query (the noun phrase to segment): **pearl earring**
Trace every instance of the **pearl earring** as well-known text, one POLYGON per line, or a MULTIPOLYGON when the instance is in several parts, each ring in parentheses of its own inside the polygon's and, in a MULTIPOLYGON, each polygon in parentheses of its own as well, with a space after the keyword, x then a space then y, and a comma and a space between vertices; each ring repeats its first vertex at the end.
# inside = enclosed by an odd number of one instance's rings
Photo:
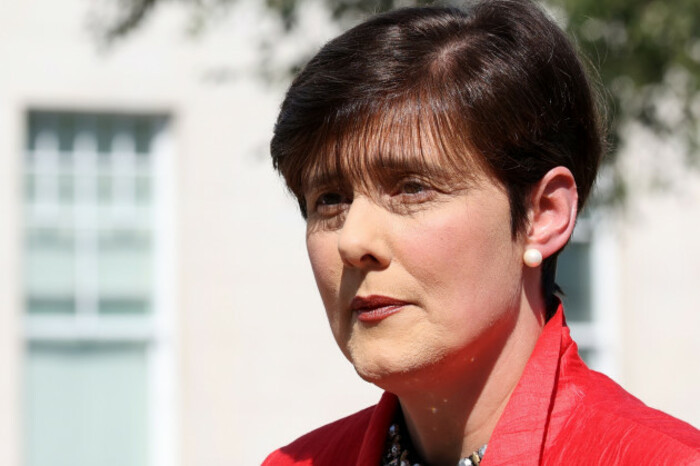
POLYGON ((527 248, 523 255, 523 260, 526 265, 533 268, 539 266, 542 262, 543 258, 541 253, 539 250, 532 248, 527 248))

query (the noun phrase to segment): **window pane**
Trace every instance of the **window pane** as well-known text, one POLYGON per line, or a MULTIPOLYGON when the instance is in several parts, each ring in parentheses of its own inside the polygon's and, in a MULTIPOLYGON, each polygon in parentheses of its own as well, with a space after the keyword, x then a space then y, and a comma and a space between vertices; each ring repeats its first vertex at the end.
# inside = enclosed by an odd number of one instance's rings
POLYGON ((27 297, 28 313, 62 313, 73 312, 72 306, 75 289, 75 244, 72 231, 55 229, 29 230, 26 240, 25 249, 25 288, 27 297))
POLYGON ((75 134, 75 119, 73 114, 69 113, 57 116, 57 122, 59 141, 59 145, 60 151, 64 154, 68 154, 72 153, 75 134))
POLYGON ((148 298, 151 294, 152 256, 150 236, 148 232, 121 230, 123 231, 105 231, 100 233, 99 242, 99 279, 100 313, 145 313, 149 311, 148 298))
POLYGON ((591 320, 591 280, 590 257, 590 244, 586 242, 573 242, 568 244, 559 257, 557 268, 557 281, 564 293, 563 301, 566 312, 567 319, 572 322, 586 322, 591 320))
POLYGON ((109 315, 110 314, 118 314, 122 315, 127 314, 146 314, 150 312, 150 302, 146 299, 140 299, 136 298, 130 299, 126 298, 102 297, 99 302, 99 310, 101 314, 109 315))
POLYGON ((60 145, 60 139, 58 135, 58 119, 55 114, 48 112, 36 113, 32 112, 29 116, 28 140, 27 145, 30 151, 41 150, 49 147, 58 152, 60 145))
POLYGON ((26 364, 25 395, 25 452, 26 464, 30 466, 145 466, 147 459, 147 427, 146 346, 133 344, 75 343, 71 344, 49 343, 29 344, 26 364))
POLYGON ((104 205, 109 204, 112 200, 112 177, 107 175, 100 175, 97 182, 98 198, 98 203, 104 205))
POLYGON ((36 178, 34 174, 26 174, 24 178, 24 194, 25 192, 24 198, 27 203, 32 203, 35 199, 35 190, 36 178))
POLYGON ((150 152, 153 133, 153 120, 150 118, 136 118, 134 124, 134 128, 135 150, 137 154, 147 154, 150 152))
POLYGON ((110 152, 111 142, 113 135, 113 117, 109 115, 101 115, 97 117, 96 128, 98 147, 98 153, 105 155, 110 152))
POLYGON ((586 364, 590 366, 594 363, 593 359, 595 355, 595 353, 594 349, 589 347, 590 348, 579 348, 579 354, 586 364))
POLYGON ((135 200, 137 204, 142 205, 146 205, 150 204, 151 198, 151 181, 150 177, 146 176, 137 176, 135 179, 135 200))
POLYGON ((75 313, 75 301, 70 297, 53 296, 44 298, 38 297, 28 297, 26 300, 26 304, 27 312, 31 314, 40 314, 67 315, 75 313))
POLYGON ((64 204, 72 204, 74 200, 74 177, 70 175, 59 175, 58 187, 59 193, 58 193, 60 202, 64 204))

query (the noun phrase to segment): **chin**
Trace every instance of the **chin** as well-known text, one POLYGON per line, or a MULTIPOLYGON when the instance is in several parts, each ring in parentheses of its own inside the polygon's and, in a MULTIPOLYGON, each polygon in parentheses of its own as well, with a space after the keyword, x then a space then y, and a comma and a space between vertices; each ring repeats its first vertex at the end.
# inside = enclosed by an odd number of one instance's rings
POLYGON ((391 351, 363 351, 350 349, 347 354, 357 373, 362 379, 383 389, 396 393, 400 387, 408 383, 415 385, 422 385, 421 381, 428 381, 432 379, 433 375, 447 356, 445 352, 426 351, 421 349, 417 346, 401 355, 391 351))

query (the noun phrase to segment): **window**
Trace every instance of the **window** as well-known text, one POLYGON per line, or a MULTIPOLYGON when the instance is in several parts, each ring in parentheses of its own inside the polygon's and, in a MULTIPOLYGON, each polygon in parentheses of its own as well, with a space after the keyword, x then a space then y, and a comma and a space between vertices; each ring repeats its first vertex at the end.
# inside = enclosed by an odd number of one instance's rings
POLYGON ((559 257, 557 269, 557 282, 564 291, 563 302, 572 336, 579 346, 579 353, 589 366, 612 376, 615 372, 613 340, 615 319, 613 292, 614 288, 614 247, 611 236, 607 231, 601 220, 589 215, 584 215, 579 218, 571 240, 559 257))
POLYGON ((167 464, 163 438, 155 425, 171 415, 172 408, 163 408, 172 389, 168 387, 167 367, 172 367, 172 309, 166 289, 169 269, 167 210, 168 187, 167 120, 160 116, 99 114, 30 111, 29 115, 24 170, 24 293, 26 317, 25 406, 25 461, 29 466, 134 465, 167 464))

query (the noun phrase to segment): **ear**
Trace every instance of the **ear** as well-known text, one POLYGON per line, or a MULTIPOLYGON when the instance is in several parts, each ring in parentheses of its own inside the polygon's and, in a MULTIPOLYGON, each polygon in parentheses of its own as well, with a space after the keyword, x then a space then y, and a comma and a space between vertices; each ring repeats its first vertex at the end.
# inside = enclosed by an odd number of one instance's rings
POLYGON ((562 249, 569 239, 573 231, 576 219, 578 198, 576 183, 570 170, 561 165, 550 170, 533 188, 530 199, 529 212, 529 225, 527 233, 525 247, 539 250, 544 259, 562 249))

